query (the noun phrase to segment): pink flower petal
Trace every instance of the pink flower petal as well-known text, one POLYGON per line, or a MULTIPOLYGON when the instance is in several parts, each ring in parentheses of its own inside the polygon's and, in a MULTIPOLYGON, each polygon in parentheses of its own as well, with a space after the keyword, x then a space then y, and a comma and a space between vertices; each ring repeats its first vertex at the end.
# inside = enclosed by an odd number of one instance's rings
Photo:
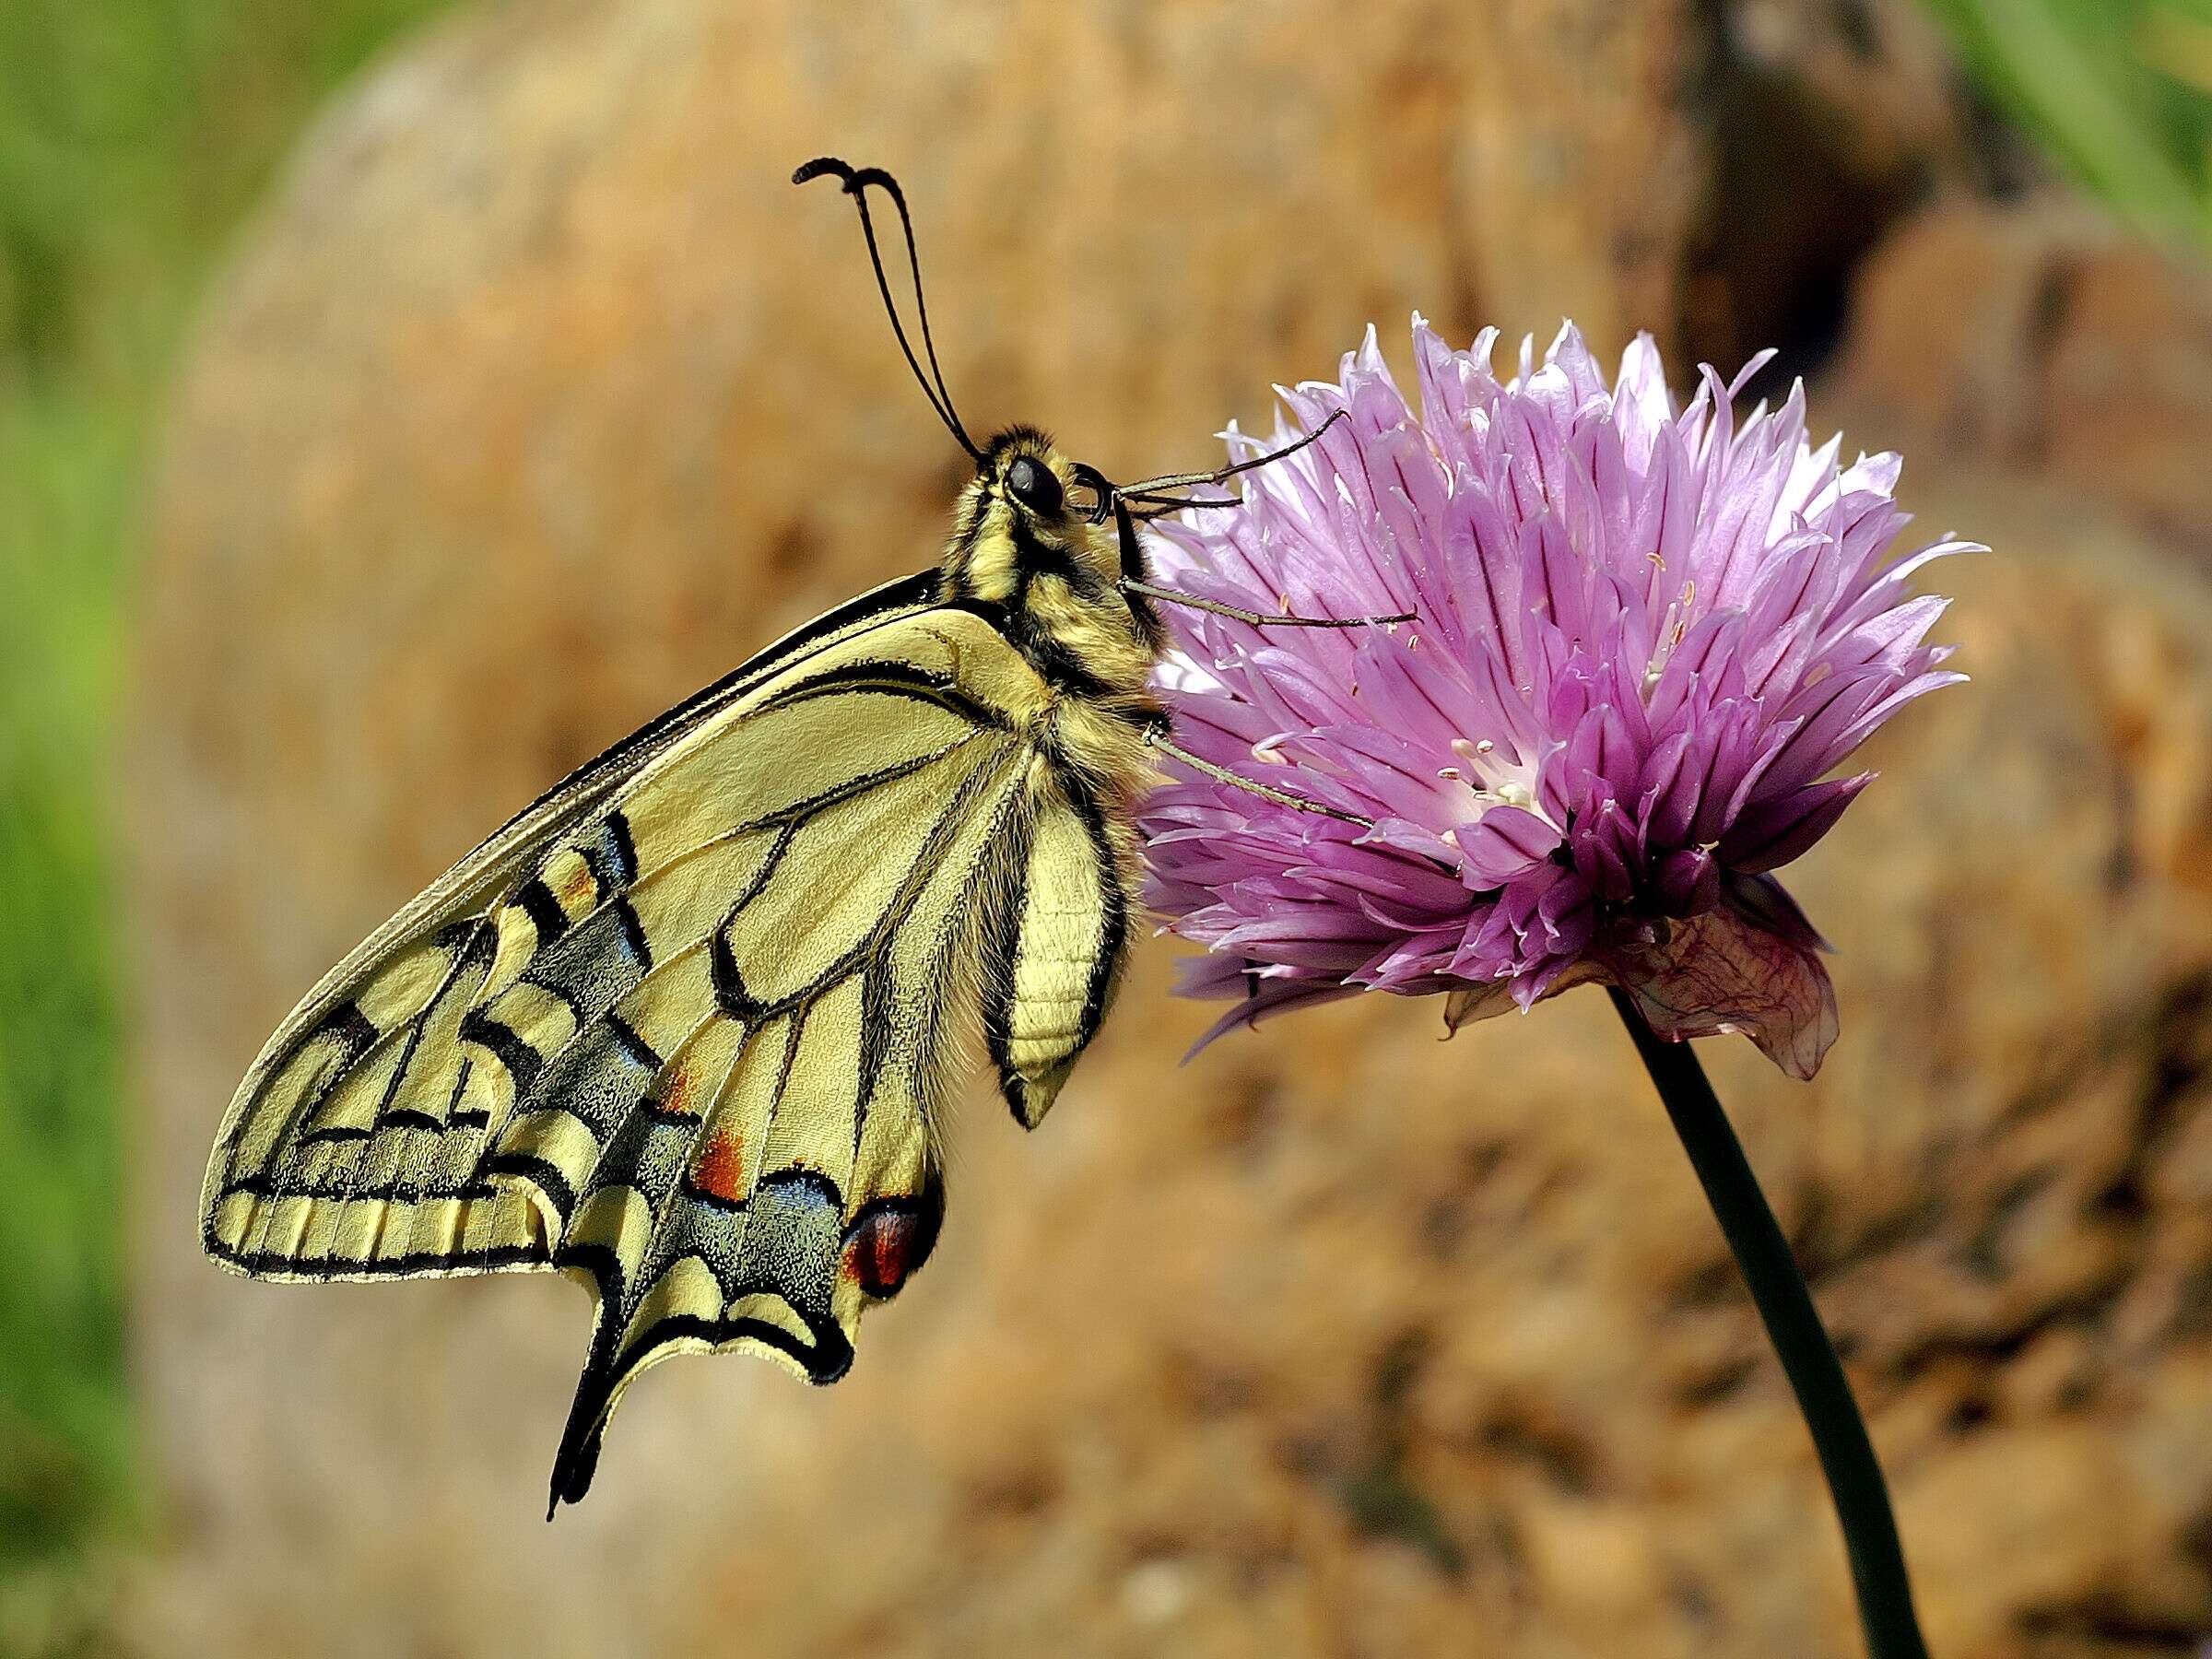
POLYGON ((1501 888, 1548 855, 1560 842, 1559 831, 1535 814, 1515 806, 1492 806, 1473 823, 1458 826, 1453 833, 1464 855, 1464 873, 1469 886, 1477 890, 1501 888))
POLYGON ((1762 873, 1786 864, 1806 851, 1833 827, 1849 805, 1877 774, 1867 772, 1789 792, 1780 798, 1752 805, 1733 824, 1718 844, 1719 858, 1731 869, 1746 873, 1762 873))

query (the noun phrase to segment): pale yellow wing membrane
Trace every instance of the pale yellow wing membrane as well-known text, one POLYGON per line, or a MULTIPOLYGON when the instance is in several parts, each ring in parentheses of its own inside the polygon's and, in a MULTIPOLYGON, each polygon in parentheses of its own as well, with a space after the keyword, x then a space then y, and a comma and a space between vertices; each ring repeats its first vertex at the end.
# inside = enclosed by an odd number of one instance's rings
POLYGON ((985 1035, 1006 1097, 1017 1120, 1032 1129, 1041 1121, 1103 1018, 1125 955, 1127 920, 1123 875, 1134 855, 1124 843, 1124 827, 1106 818, 1079 792, 1060 788, 1038 814, 998 916, 994 947, 985 953, 993 978, 985 988, 985 1035))
POLYGON ((635 765, 542 814, 535 841, 492 842, 379 935, 384 945, 317 989, 241 1087, 209 1171, 205 1239, 219 1261, 265 1277, 359 1278, 554 1266, 587 1283, 598 1302, 594 1339, 554 1476, 555 1501, 582 1496, 614 1402, 639 1371, 674 1351, 747 1347, 820 1382, 843 1373, 863 1308, 897 1291, 930 1251, 943 1209, 936 1135, 967 1032, 982 1031, 1021 1120, 1034 1124, 1102 1013, 1125 931, 1123 857, 1100 812, 1035 740, 1050 689, 983 616, 919 606, 830 637, 656 737, 635 765))

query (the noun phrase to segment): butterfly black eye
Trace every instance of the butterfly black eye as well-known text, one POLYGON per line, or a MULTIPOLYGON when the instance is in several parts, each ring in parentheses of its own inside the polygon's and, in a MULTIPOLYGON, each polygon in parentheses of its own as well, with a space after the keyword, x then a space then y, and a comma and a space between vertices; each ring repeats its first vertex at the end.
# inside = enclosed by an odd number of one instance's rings
POLYGON ((1029 456, 1018 456, 1010 464, 1006 474, 1006 484, 1009 492, 1031 513, 1043 518, 1057 517, 1064 506, 1064 491, 1057 476, 1042 463, 1029 456))

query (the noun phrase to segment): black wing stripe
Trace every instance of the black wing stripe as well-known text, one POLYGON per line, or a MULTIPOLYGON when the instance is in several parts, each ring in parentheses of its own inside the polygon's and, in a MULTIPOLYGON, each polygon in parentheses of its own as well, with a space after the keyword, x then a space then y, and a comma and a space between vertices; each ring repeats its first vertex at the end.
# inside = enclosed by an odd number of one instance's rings
POLYGON ((630 1061, 641 1067, 657 1071, 664 1060, 629 1023, 612 1011, 601 1017, 602 1022, 630 1061))
POLYGON ((601 835, 605 857, 614 872, 612 887, 626 888, 636 881, 638 874, 637 853, 629 819, 619 807, 608 811, 602 822, 601 835))
POLYGON ((1070 801, 1088 831, 1097 863, 1099 882, 1104 906, 1099 951, 1090 973, 1077 1045, 1077 1050, 1088 1045, 1101 1025, 1127 943, 1128 906, 1118 859, 1099 801, 1088 791, 1070 791, 1070 801))
POLYGON ((405 1128, 424 1129, 441 1133, 449 1127, 449 1121, 432 1113, 410 1107, 393 1110, 381 1116, 377 1124, 378 1130, 392 1128, 405 1128))
POLYGON ((528 1095, 545 1064, 545 1056, 509 1027, 475 1010, 462 1019, 459 1034, 462 1041, 475 1043, 490 1053, 512 1076, 517 1099, 528 1095))
POLYGON ((456 1187, 427 1187, 400 1179, 362 1186, 333 1182, 316 1183, 277 1182, 265 1176, 245 1176, 226 1184, 222 1190, 225 1196, 243 1194, 265 1200, 303 1199, 341 1202, 426 1204, 457 1200, 487 1200, 498 1197, 498 1189, 482 1181, 473 1181, 456 1187))
POLYGON ((521 1177, 538 1188, 556 1209, 564 1226, 573 1211, 577 1196, 565 1172, 550 1161, 526 1151, 511 1150, 492 1153, 480 1166, 484 1176, 507 1175, 521 1177))
POLYGON ((541 878, 534 877, 522 886, 515 900, 530 917, 536 929, 540 949, 549 946, 569 928, 570 918, 556 896, 541 878))
POLYGON ((618 898, 613 902, 613 909, 626 947, 638 965, 641 974, 651 971, 653 962, 651 947, 635 909, 627 898, 618 898))
POLYGON ((300 1147, 371 1137, 408 1077, 423 1030, 466 972, 489 961, 489 950, 482 948, 483 930, 462 931, 448 926, 429 943, 450 957, 449 964, 431 995, 405 1023, 381 1029, 368 1019, 352 998, 338 1006, 301 1040, 300 1047, 318 1034, 334 1034, 347 1046, 334 1069, 295 1105, 287 1132, 272 1141, 265 1171, 282 1157, 286 1144, 296 1135, 300 1147), (298 1125, 312 1122, 339 1088, 386 1043, 404 1034, 405 1045, 378 1105, 372 1125, 328 1124, 300 1132, 298 1125))
POLYGON ((967 695, 951 677, 898 660, 863 660, 846 663, 813 676, 765 700, 759 705, 762 712, 788 707, 825 696, 860 692, 903 698, 945 708, 983 730, 1008 728, 1005 715, 967 695))
POLYGON ((1023 909, 1027 901, 1029 849, 1024 847, 1020 857, 1011 863, 1011 879, 987 897, 981 965, 983 996, 982 1017, 987 1053, 999 1076, 1002 1092, 1017 1122, 1028 1126, 1021 1111, 1022 1085, 1011 1057, 1017 959, 1023 909))
POLYGON ((375 1132, 371 1125, 335 1124, 307 1131, 299 1136, 299 1143, 302 1147, 324 1144, 338 1144, 352 1141, 364 1141, 371 1137, 375 1132))
POLYGON ((214 1254, 251 1274, 315 1279, 413 1277, 433 1272, 483 1271, 541 1266, 548 1260, 543 1248, 535 1244, 513 1244, 453 1252, 415 1252, 386 1257, 364 1258, 342 1257, 297 1258, 277 1253, 234 1251, 217 1242, 208 1246, 214 1254))

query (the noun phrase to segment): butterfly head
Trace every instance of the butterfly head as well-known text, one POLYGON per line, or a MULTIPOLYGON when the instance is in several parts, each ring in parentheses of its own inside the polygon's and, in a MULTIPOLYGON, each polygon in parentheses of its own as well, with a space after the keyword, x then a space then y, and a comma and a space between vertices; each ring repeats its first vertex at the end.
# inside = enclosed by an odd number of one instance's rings
MULTIPOLYGON (((1030 632, 1078 653, 1159 653, 1167 641, 1152 602, 1162 598, 1236 616, 1235 608, 1151 586, 1137 524, 1168 513, 1241 505, 1236 495, 1189 493, 1291 455, 1321 438, 1344 412, 1279 449, 1206 472, 1171 474, 1116 487, 1095 467, 1071 462, 1041 431, 1011 427, 979 447, 953 406, 931 334, 912 219, 902 192, 889 173, 825 156, 798 168, 794 184, 827 176, 838 180, 856 206, 871 265, 895 337, 924 396, 946 429, 975 464, 943 566, 946 597, 1001 605, 1020 615, 1030 632), (908 333, 883 263, 869 206, 869 191, 879 190, 895 206, 905 243, 921 350, 908 333)), ((1326 626, 1365 625, 1392 618, 1287 618, 1326 626)))
MULTIPOLYGON (((997 600, 1016 598, 1029 577, 1042 570, 1065 576, 1079 585, 1143 580, 1145 566, 1133 519, 1116 489, 1096 468, 1072 463, 1041 432, 1028 427, 1009 427, 979 448, 961 421, 943 376, 931 335, 911 217, 898 182, 879 168, 859 169, 827 156, 809 162, 794 172, 794 184, 827 176, 838 180, 857 208, 870 262, 893 332, 922 391, 947 431, 976 464, 975 478, 964 495, 949 567, 957 563, 974 576, 971 595, 997 600), (908 256, 921 352, 908 334, 886 273, 867 201, 870 189, 881 191, 897 210, 908 256)), ((1149 618, 1148 606, 1131 607, 1140 623, 1149 618)))
POLYGON ((1142 577, 1143 553, 1133 535, 1124 548, 1111 524, 1114 490, 1094 468, 1071 462, 1046 435, 1030 427, 1012 427, 995 436, 981 450, 973 480, 963 492, 945 564, 956 592, 994 603, 1020 604, 1038 577, 1053 577, 1080 595, 1123 605, 1118 587, 1124 576, 1142 577))

